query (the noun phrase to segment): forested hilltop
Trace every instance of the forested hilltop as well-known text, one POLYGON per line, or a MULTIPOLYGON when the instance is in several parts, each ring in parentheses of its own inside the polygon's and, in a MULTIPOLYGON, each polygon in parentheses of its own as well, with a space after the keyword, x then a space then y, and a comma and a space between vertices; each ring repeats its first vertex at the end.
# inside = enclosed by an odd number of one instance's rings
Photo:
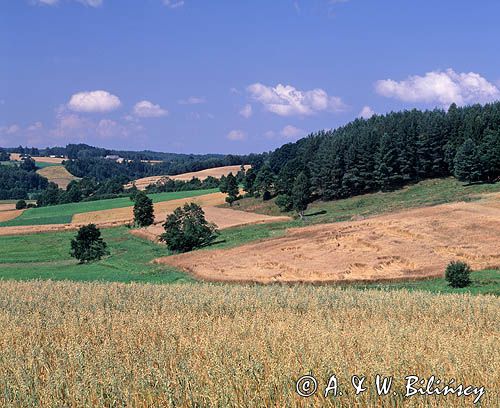
POLYGON ((421 180, 452 175, 465 182, 495 182, 500 178, 500 102, 483 106, 458 107, 454 104, 446 111, 437 109, 430 111, 413 110, 374 116, 368 120, 358 119, 336 130, 318 132, 296 142, 287 144, 266 156, 261 156, 261 160, 246 178, 246 190, 255 195, 271 196, 280 195, 278 202, 286 208, 294 189, 300 193, 306 188, 309 194, 309 200, 320 199, 329 200, 343 198, 375 191, 396 189, 421 180), (304 180, 309 180, 306 187, 304 180))

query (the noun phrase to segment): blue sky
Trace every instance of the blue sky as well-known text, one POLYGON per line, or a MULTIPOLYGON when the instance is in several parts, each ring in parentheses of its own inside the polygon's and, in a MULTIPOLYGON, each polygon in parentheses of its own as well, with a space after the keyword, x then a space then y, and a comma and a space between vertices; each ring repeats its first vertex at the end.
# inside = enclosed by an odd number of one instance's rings
POLYGON ((462 105, 500 100, 500 3, 496 0, 469 1, 321 0, 212 0, 0 0, 0 146, 33 145, 40 147, 80 142, 112 148, 145 149, 190 153, 244 153, 270 150, 313 131, 337 127, 357 117, 409 108, 447 107, 452 101, 462 105))

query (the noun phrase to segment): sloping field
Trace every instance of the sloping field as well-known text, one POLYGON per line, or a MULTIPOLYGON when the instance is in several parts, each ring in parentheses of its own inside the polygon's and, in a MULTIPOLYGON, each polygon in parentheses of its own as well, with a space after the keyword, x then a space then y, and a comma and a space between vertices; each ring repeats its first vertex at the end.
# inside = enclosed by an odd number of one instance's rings
MULTIPOLYGON (((138 189, 143 190, 149 185, 161 182, 168 178, 175 180, 188 181, 195 177, 201 180, 203 180, 210 176, 217 178, 219 178, 224 175, 226 176, 231 172, 235 175, 239 171, 241 166, 237 165, 235 166, 228 166, 213 168, 195 172, 183 173, 183 174, 168 176, 154 176, 138 179, 132 182, 125 185, 125 188, 131 188, 134 183, 138 189)), ((252 166, 245 165, 246 170, 252 166)))
POLYGON ((0 286, 0 345, 0 407, 11 407, 347 407, 500 407, 499 375, 500 369, 500 300, 494 296, 440 295, 418 292, 341 289, 332 287, 292 286, 238 286, 195 284, 158 285, 57 282, 2 282, 0 286), (405 376, 417 375, 426 381, 433 373, 443 386, 454 379, 457 385, 484 387, 485 395, 415 395, 405 398, 405 376), (300 398, 295 390, 298 378, 311 373, 318 379, 319 391, 309 398, 300 398), (394 382, 387 396, 376 396, 375 375, 393 376, 394 382), (342 395, 324 397, 324 389, 332 373, 337 376, 342 395), (366 391, 356 395, 351 384, 352 375, 366 376, 366 391))
MULTIPOLYGON (((225 208, 213 207, 203 207, 206 218, 209 222, 214 223, 221 229, 229 228, 237 226, 265 223, 289 221, 291 218, 283 216, 280 217, 270 216, 225 208)), ((157 241, 159 236, 160 235, 165 232, 162 224, 166 218, 162 218, 160 222, 149 227, 140 229, 135 229, 131 231, 133 235, 153 241, 157 241)))
POLYGON ((77 180, 80 178, 74 177, 71 173, 67 171, 65 167, 56 165, 57 166, 51 166, 45 167, 37 171, 37 173, 44 177, 46 177, 49 181, 54 183, 58 185, 62 189, 66 189, 69 183, 73 180, 77 180))
POLYGON ((316 282, 371 281, 420 278, 442 275, 445 267, 451 260, 464 260, 476 269, 500 269, 500 217, 499 194, 494 194, 479 202, 449 204, 412 210, 380 216, 360 221, 338 223, 291 229, 285 237, 258 242, 227 250, 202 251, 161 258, 155 261, 180 268, 202 279, 218 281, 289 282, 316 282))
MULTIPOLYGON (((218 193, 214 193, 168 201, 160 202, 154 204, 155 218, 156 222, 164 221, 167 214, 171 212, 176 208, 190 202, 196 203, 203 207, 208 206, 216 206, 224 203, 226 195, 219 192, 218 193)), ((73 215, 72 223, 81 224, 95 223, 96 224, 107 223, 111 222, 124 224, 133 221, 133 207, 129 207, 125 208, 107 210, 83 213, 73 215)))
POLYGON ((0 212, 4 212, 8 211, 15 210, 15 203, 0 203, 0 212))

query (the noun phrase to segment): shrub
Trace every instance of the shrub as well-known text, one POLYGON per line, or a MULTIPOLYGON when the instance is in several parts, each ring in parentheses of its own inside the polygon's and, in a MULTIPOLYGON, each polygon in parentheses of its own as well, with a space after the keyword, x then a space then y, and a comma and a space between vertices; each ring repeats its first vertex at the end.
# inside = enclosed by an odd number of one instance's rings
POLYGON ((282 194, 277 197, 275 201, 276 204, 282 212, 286 212, 290 211, 293 207, 293 205, 292 200, 290 196, 285 194, 282 194))
POLYGON ((185 252, 208 245, 215 240, 218 234, 216 224, 208 223, 201 207, 194 203, 186 204, 182 207, 176 208, 172 214, 168 215, 166 221, 163 225, 165 229, 165 233, 160 236, 160 240, 166 243, 168 248, 173 251, 180 252, 185 252))
POLYGON ((101 237, 101 232, 93 223, 80 228, 76 236, 71 242, 71 256, 79 260, 81 264, 101 259, 104 256, 108 254, 107 245, 101 237))
POLYGON ((17 201, 16 204, 15 208, 18 210, 25 209, 27 208, 27 204, 26 201, 21 199, 22 200, 17 201))
POLYGON ((272 199, 272 193, 271 195, 270 191, 266 190, 263 193, 263 201, 268 201, 272 199))
POLYGON ((463 262, 458 261, 456 262, 454 261, 449 264, 446 269, 445 276, 451 287, 457 288, 461 288, 469 286, 471 282, 470 277, 471 269, 469 265, 463 262))

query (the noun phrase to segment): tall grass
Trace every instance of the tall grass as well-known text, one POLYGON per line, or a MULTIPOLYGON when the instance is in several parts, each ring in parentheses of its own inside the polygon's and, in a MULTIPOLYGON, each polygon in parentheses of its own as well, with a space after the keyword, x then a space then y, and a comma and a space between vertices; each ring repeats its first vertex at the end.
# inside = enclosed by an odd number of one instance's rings
POLYGON ((62 406, 69 407, 126 406, 142 407, 177 406, 259 407, 272 406, 448 407, 471 406, 473 397, 442 396, 403 398, 403 377, 414 374, 425 378, 433 374, 445 381, 454 378, 459 383, 486 387, 486 394, 481 401, 484 407, 500 406, 499 382, 500 378, 500 299, 488 296, 445 295, 400 291, 359 291, 322 287, 183 285, 170 286, 39 282, 1 282, 0 290, 0 406, 62 406), (343 396, 324 398, 318 394, 308 399, 299 398, 295 392, 295 379, 312 372, 322 386, 331 373, 338 376, 343 396), (372 378, 376 374, 394 376, 397 395, 375 396, 372 378), (348 385, 353 374, 367 376, 369 389, 356 397, 348 385))

